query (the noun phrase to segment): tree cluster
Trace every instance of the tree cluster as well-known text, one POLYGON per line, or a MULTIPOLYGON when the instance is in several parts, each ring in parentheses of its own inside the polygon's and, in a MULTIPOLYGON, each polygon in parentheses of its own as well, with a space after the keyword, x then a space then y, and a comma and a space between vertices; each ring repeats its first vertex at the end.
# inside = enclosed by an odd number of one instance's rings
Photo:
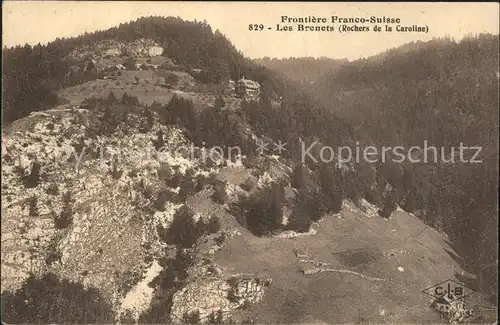
POLYGON ((22 287, 13 293, 6 291, 2 293, 2 321, 13 324, 39 324, 43 323, 78 324, 88 323, 99 324, 108 324, 114 322, 114 313, 112 307, 104 298, 96 288, 86 288, 81 284, 58 278, 55 274, 48 273, 40 277, 32 275, 23 283, 22 287))

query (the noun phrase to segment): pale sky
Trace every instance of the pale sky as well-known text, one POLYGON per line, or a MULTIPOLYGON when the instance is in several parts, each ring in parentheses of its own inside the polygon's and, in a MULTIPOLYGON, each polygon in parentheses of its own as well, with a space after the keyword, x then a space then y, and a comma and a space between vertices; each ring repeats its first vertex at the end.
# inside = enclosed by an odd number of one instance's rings
MULTIPOLYGON (((230 39, 235 46, 251 59, 265 56, 278 57, 325 56, 335 58, 347 58, 351 60, 372 55, 393 47, 412 41, 427 40, 437 37, 450 36, 459 40, 469 33, 476 34, 484 32, 499 34, 499 3, 332 3, 318 2, 314 3, 298 2, 293 3, 271 2, 177 2, 121 1, 123 2, 93 1, 4 1, 2 6, 3 14, 3 46, 45 43, 52 41, 57 37, 69 37, 92 31, 107 29, 143 16, 178 16, 185 20, 207 20, 213 30, 218 29, 230 39), (429 33, 389 33, 363 32, 339 33, 337 29, 333 32, 276 32, 276 25, 281 22, 281 16, 296 17, 318 16, 328 18, 335 15, 342 17, 368 17, 372 16, 400 18, 400 25, 408 26, 417 25, 428 25, 429 33), (248 24, 263 24, 266 28, 262 31, 248 31, 248 24)), ((357 25, 374 26, 365 24, 357 25)))

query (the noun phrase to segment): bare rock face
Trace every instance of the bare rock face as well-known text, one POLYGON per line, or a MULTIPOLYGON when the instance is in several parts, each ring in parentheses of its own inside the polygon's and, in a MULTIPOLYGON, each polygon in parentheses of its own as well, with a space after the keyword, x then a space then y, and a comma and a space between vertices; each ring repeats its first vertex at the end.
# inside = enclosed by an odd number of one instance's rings
POLYGON ((131 43, 124 46, 130 51, 129 53, 134 56, 150 56, 148 57, 163 55, 164 49, 159 44, 152 40, 142 38, 137 40, 131 43))
POLYGON ((232 302, 231 309, 243 307, 247 304, 253 304, 258 302, 264 297, 265 289, 272 283, 272 279, 250 278, 232 278, 227 281, 231 285, 228 294, 229 298, 232 302))
POLYGON ((230 302, 227 298, 228 289, 225 285, 225 281, 217 278, 205 278, 188 284, 174 295, 173 300, 173 304, 171 312, 171 317, 174 322, 180 322, 185 315, 195 312, 199 312, 202 320, 207 319, 209 315, 218 311, 218 310, 229 311, 230 302))
POLYGON ((271 279, 251 278, 242 278, 236 277, 225 279, 218 277, 212 277, 208 278, 201 278, 189 283, 174 295, 171 316, 173 322, 180 322, 184 316, 194 313, 199 313, 201 322, 206 322, 209 316, 221 311, 222 315, 226 316, 236 309, 243 308, 260 301, 264 296, 266 288, 271 284, 271 279))
MULTIPOLYGON (((50 271, 68 279, 99 287, 111 297, 116 287, 115 278, 122 273, 133 270, 143 270, 146 266, 144 260, 147 256, 162 251, 163 247, 156 233, 158 223, 167 224, 176 206, 165 206, 164 212, 154 215, 143 208, 152 202, 140 192, 142 188, 151 187, 153 197, 157 191, 159 160, 178 167, 180 174, 189 168, 197 168, 196 163, 178 156, 169 151, 156 158, 146 153, 158 130, 145 134, 134 132, 129 135, 120 134, 92 139, 85 137, 88 112, 82 109, 58 107, 52 110, 33 114, 15 122, 12 128, 15 132, 3 134, 1 199, 2 203, 1 223, 2 231, 2 290, 16 290, 31 273, 40 274, 50 271), (110 165, 113 153, 120 155, 119 175, 112 175, 110 165), (56 222, 64 215, 68 219, 64 222, 56 222)), ((173 147, 186 141, 176 129, 165 129, 164 133, 173 147)))
MULTIPOLYGON (((173 188, 166 184, 161 167, 167 165, 180 177, 208 176, 219 173, 219 165, 208 167, 200 159, 183 156, 176 148, 187 145, 187 140, 178 128, 157 123, 146 133, 139 132, 138 125, 126 130, 117 127, 113 134, 88 136, 93 112, 77 107, 60 106, 54 109, 36 113, 15 122, 12 128, 15 132, 4 132, 2 141, 1 240, 2 290, 15 291, 32 274, 42 275, 51 272, 62 278, 96 288, 108 299, 120 315, 130 313, 135 320, 148 308, 156 292, 149 285, 163 270, 164 266, 154 262, 166 257, 169 248, 158 232, 158 228, 168 229, 175 213, 183 205, 167 201, 158 204, 157 199, 166 186, 171 193, 178 193, 180 187, 173 188), (153 143, 161 131, 165 140, 165 150, 156 153, 153 143)), ((232 310, 259 302, 271 280, 248 277, 225 276, 223 270, 212 262, 213 256, 222 245, 220 237, 229 239, 242 234, 232 228, 201 237, 192 249, 197 257, 187 271, 188 275, 181 288, 173 297, 172 320, 179 321, 187 314, 198 311, 203 321, 216 312, 226 317, 232 310)), ((146 42, 145 51, 155 51, 154 46, 146 42)))
POLYGON ((81 60, 88 57, 92 57, 96 59, 100 57, 118 57, 124 55, 139 57, 150 57, 159 56, 164 53, 164 48, 154 41, 150 39, 141 38, 130 43, 126 43, 113 40, 105 40, 89 46, 80 47, 72 51, 69 56, 72 59, 77 60, 81 60))

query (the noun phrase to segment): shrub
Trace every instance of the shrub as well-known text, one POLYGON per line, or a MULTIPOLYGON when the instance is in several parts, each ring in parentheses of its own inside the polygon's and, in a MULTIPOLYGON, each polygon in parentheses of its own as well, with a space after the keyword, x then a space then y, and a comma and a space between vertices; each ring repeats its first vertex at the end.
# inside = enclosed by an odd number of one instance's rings
POLYGON ((38 198, 35 196, 29 198, 28 207, 29 205, 29 216, 32 217, 37 217, 39 216, 38 203, 38 198))
POLYGON ((300 163, 298 163, 294 168, 293 173, 291 179, 291 186, 297 189, 303 189, 307 188, 310 183, 309 176, 309 174, 307 168, 304 164, 300 163))
POLYGON ((201 217, 196 223, 194 220, 194 214, 190 208, 184 205, 175 213, 172 223, 166 231, 161 225, 157 229, 160 239, 166 243, 171 245, 175 245, 184 248, 190 248, 195 244, 198 239, 204 235, 215 233, 221 229, 220 222, 217 217, 210 218, 208 222, 205 223, 201 217))
POLYGON ((195 312, 187 313, 187 312, 183 315, 182 319, 182 323, 185 324, 198 324, 201 322, 200 315, 199 311, 193 311, 195 312))
POLYGON ((379 190, 377 188, 373 190, 367 190, 366 195, 366 200, 371 203, 375 205, 380 205, 382 202, 382 196, 379 190))
POLYGON ((167 201, 172 202, 180 202, 179 198, 178 198, 176 193, 174 193, 167 189, 162 189, 158 194, 156 198, 153 202, 153 206, 155 210, 160 211, 165 211, 165 204, 167 201))
POLYGON ((223 108, 227 105, 226 104, 222 96, 223 95, 219 95, 216 99, 215 103, 215 107, 219 109, 223 108))
MULTIPOLYGON (((94 137, 98 135, 111 135, 122 125, 131 126, 131 122, 136 123, 137 119, 137 114, 134 110, 138 104, 136 96, 135 97, 124 94, 119 102, 114 93, 110 92, 108 97, 104 99, 92 97, 83 104, 97 113, 91 115, 90 126, 86 128, 86 137, 94 137)), ((125 131, 129 128, 122 128, 125 131)))
POLYGON ((51 266, 54 262, 60 261, 62 257, 62 253, 59 251, 58 247, 58 243, 59 239, 58 236, 53 236, 55 237, 52 237, 47 248, 47 252, 45 258, 45 262, 47 266, 51 266))
MULTIPOLYGON (((146 133, 150 132, 153 127, 154 123, 154 118, 153 114, 149 108, 145 106, 144 111, 144 116, 141 120, 139 130, 142 133, 146 133)), ((158 150, 160 148, 156 148, 156 146, 154 147, 158 150)))
POLYGON ((141 273, 136 271, 127 271, 120 275, 119 276, 119 283, 118 287, 120 292, 122 293, 126 293, 130 291, 141 279, 141 273))
POLYGON ((59 189, 57 184, 55 183, 51 183, 46 190, 46 193, 50 195, 58 195, 59 193, 59 189))
POLYGON ((138 170, 137 169, 134 169, 130 170, 127 174, 129 177, 134 178, 132 177, 137 177, 138 173, 138 170))
POLYGON ((412 213, 415 209, 416 204, 415 195, 413 192, 409 192, 407 196, 403 208, 406 212, 412 213))
POLYGON ((116 180, 120 179, 123 173, 123 170, 119 170, 117 166, 118 164, 118 163, 115 159, 112 163, 112 166, 110 172, 111 176, 116 180))
POLYGON ((207 323, 210 324, 222 324, 224 320, 224 318, 222 310, 218 310, 217 312, 213 312, 208 316, 207 323))
POLYGON ((215 238, 215 243, 220 246, 226 241, 227 237, 228 236, 224 233, 226 232, 222 232, 219 236, 215 238))
POLYGON ((123 64, 126 68, 128 70, 136 70, 136 60, 132 58, 127 58, 123 64))
POLYGON ((325 208, 325 212, 328 213, 339 213, 342 207, 342 191, 339 187, 331 189, 328 194, 327 193, 323 195, 323 204, 325 208))
POLYGON ((37 187, 40 183, 40 175, 41 165, 37 162, 36 161, 32 164, 32 168, 30 174, 24 177, 22 181, 24 186, 27 188, 33 188, 37 187))
POLYGON ((156 140, 152 140, 154 146, 156 150, 159 150, 165 146, 165 143, 163 137, 163 131, 161 130, 160 129, 157 133, 157 138, 156 140))
POLYGON ((76 139, 78 140, 73 141, 72 145, 75 151, 75 154, 79 156, 82 154, 83 154, 85 146, 84 140, 81 138, 76 139))
POLYGON ((166 230, 161 227, 157 230, 161 240, 170 245, 177 245, 184 248, 191 248, 196 242, 201 235, 199 228, 193 219, 194 215, 193 211, 185 205, 177 210, 174 216, 170 227, 166 230))
POLYGON ((228 201, 229 197, 226 191, 226 183, 224 182, 217 182, 214 186, 214 191, 211 197, 215 203, 223 204, 228 201))
POLYGON ((194 175, 194 171, 190 169, 186 171, 186 174, 182 177, 179 185, 180 187, 179 193, 179 197, 181 200, 185 200, 189 195, 192 195, 196 193, 196 181, 194 175))
POLYGON ((174 73, 167 73, 164 78, 165 78, 165 82, 168 84, 174 85, 178 83, 179 79, 179 77, 174 73))
POLYGON ((173 295, 183 284, 188 275, 187 272, 188 268, 192 265, 193 260, 191 256, 181 249, 177 248, 176 254, 175 258, 164 259, 160 259, 159 263, 163 268, 159 275, 151 282, 150 286, 155 288, 156 298, 148 310, 144 313, 140 315, 139 322, 141 324, 149 323, 150 324, 156 324, 161 323, 163 324, 170 323, 169 318, 169 313, 171 308, 173 295))
POLYGON ((212 216, 207 223, 205 227, 206 232, 210 234, 215 233, 217 233, 219 230, 220 232, 221 227, 219 218, 215 216, 212 216))
POLYGON ((160 167, 158 171, 158 177, 165 182, 166 185, 171 188, 176 188, 180 186, 182 180, 181 175, 173 171, 169 164, 167 163, 161 163, 160 167))
POLYGON ((64 229, 71 225, 73 221, 73 204, 71 194, 72 193, 68 192, 63 196, 63 207, 62 211, 60 215, 55 217, 54 221, 54 225, 56 229, 64 229))
POLYGON ((57 275, 51 273, 47 273, 40 278, 32 275, 23 283, 22 287, 13 293, 6 291, 2 292, 2 321, 6 323, 19 324, 19 323, 30 324, 54 323, 57 324, 87 324, 91 323, 98 324, 108 324, 113 322, 115 316, 111 304, 106 301, 99 291, 95 288, 86 288, 82 284, 71 282, 65 279, 59 279, 57 275))
MULTIPOLYGON (((192 128, 187 128, 191 131, 192 139, 196 145, 201 146, 216 147, 214 146, 238 147, 243 155, 251 151, 253 143, 246 134, 247 124, 244 118, 239 112, 231 110, 221 110, 215 107, 210 107, 200 112, 196 119, 196 125, 192 128)), ((233 150, 232 154, 235 155, 233 150)))
POLYGON ((240 187, 244 190, 248 192, 252 190, 257 184, 257 180, 253 177, 248 177, 244 182, 240 184, 240 187))
POLYGON ((198 174, 195 178, 195 184, 196 182, 195 191, 198 192, 199 192, 203 190, 205 186, 209 185, 213 182, 212 178, 213 176, 212 174, 208 176, 208 177, 201 174, 198 174))

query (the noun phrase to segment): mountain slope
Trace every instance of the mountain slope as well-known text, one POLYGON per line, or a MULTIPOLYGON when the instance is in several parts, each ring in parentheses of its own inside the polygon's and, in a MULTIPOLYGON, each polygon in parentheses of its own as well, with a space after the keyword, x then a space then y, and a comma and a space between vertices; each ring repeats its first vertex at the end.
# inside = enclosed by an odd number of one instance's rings
POLYGON ((45 46, 19 46, 3 50, 4 74, 4 94, 3 123, 9 123, 20 117, 27 116, 30 112, 51 107, 58 103, 57 90, 86 81, 99 78, 97 74, 83 72, 76 78, 68 78, 73 66, 81 64, 96 51, 102 54, 113 53, 116 49, 109 45, 104 51, 95 45, 107 42, 133 43, 140 39, 152 40, 164 49, 163 55, 186 69, 202 69, 205 83, 217 83, 244 76, 264 84, 278 94, 283 93, 283 80, 275 76, 263 67, 244 57, 242 53, 236 50, 227 38, 218 31, 213 32, 210 26, 205 22, 192 22, 172 17, 144 17, 105 31, 90 32, 72 39, 57 39, 45 46), (88 55, 79 58, 74 55, 75 51, 81 53, 88 48, 92 49, 88 55))
MULTIPOLYGON (((461 269, 458 263, 452 258, 453 254, 445 237, 415 217, 402 211, 395 212, 393 219, 370 218, 361 211, 351 211, 345 204, 339 218, 328 216, 317 226, 317 235, 284 240, 276 238, 258 239, 244 232, 240 238, 231 241, 216 254, 218 265, 234 268, 234 272, 246 272, 255 273, 275 279, 262 302, 248 312, 258 323, 368 323, 441 323, 440 315, 431 308, 432 298, 420 291, 449 279, 459 281, 461 269), (329 268, 355 271, 367 276, 381 278, 386 281, 374 281, 349 274, 329 272, 304 276, 301 270, 316 268, 314 264, 300 262, 299 258, 329 263, 329 268), (365 249, 375 259, 354 267, 342 263, 333 253, 365 249), (307 256, 298 258, 294 250, 304 252, 307 256)), ((481 301, 480 295, 468 300, 468 307, 472 308, 481 301)))
MULTIPOLYGON (((408 205, 407 210, 416 211, 425 222, 448 233, 473 273, 481 273, 481 267, 497 260, 497 235, 494 231, 498 226, 496 199, 498 171, 498 61, 498 35, 480 35, 457 42, 447 38, 413 44, 391 50, 374 57, 349 63, 328 76, 316 88, 318 97, 331 104, 335 111, 353 124, 359 133, 363 132, 375 145, 401 145, 407 148, 418 146, 423 154, 425 146, 434 146, 439 153, 438 161, 431 160, 414 164, 408 162, 401 164, 406 168, 411 169, 414 182, 407 190, 402 190, 404 183, 410 180, 393 175, 391 184, 399 188, 400 206, 408 205), (465 149, 463 161, 459 160, 461 146, 481 148, 476 161, 471 161, 471 149, 465 149)), ((482 288, 493 293, 494 289, 482 288)), ((497 278, 493 273, 492 280, 497 278)))
MULTIPOLYGON (((398 208, 398 203, 410 211, 410 193, 424 194, 424 198, 447 199, 444 189, 458 191, 450 202, 424 201, 423 211, 439 205, 462 212, 456 218, 462 231, 473 223, 462 217, 467 213, 481 213, 481 229, 493 229, 490 208, 494 169, 430 168, 424 166, 317 163, 300 161, 300 141, 318 141, 314 154, 329 146, 351 145, 358 139, 366 145, 393 138, 371 126, 366 137, 360 125, 371 125, 346 114, 340 119, 324 97, 316 98, 300 86, 243 57, 220 33, 213 33, 206 22, 185 22, 178 18, 148 17, 104 31, 52 43, 45 47, 21 47, 5 50, 8 64, 5 112, 13 122, 2 132, 2 313, 7 323, 96 322, 185 323, 259 320, 263 322, 336 321, 436 322, 439 315, 419 291, 449 277, 461 279, 451 271, 460 268, 445 251, 453 251, 443 235, 398 208), (366 275, 386 279, 382 285, 352 274, 325 273, 306 275, 302 273, 294 249, 307 251, 307 257, 366 275), (225 90, 227 78, 236 78, 243 74, 262 83, 263 92, 258 100, 240 100, 225 90), (341 266, 332 253, 364 247, 375 260, 363 266, 341 266), (286 151, 279 156, 272 149, 260 154, 255 149, 260 141, 289 143, 286 151), (463 210, 460 204, 473 188, 476 201, 463 210), (241 155, 214 154, 235 146, 241 149, 241 155), (88 301, 103 301, 101 314, 92 316, 95 305, 88 301), (22 86, 29 86, 34 96, 22 99, 22 86), (40 288, 53 288, 45 299, 40 299, 40 288), (156 69, 138 70, 136 65, 159 65, 156 69), (143 43, 149 44, 148 49, 130 51, 143 43), (56 106, 56 94, 68 103, 56 106), (457 178, 471 175, 475 175, 461 184, 457 178), (108 64, 120 70, 106 71, 108 64), (155 47, 164 48, 158 57, 155 47)), ((356 73, 351 80, 343 80, 352 65, 339 67, 340 79, 333 82, 340 90, 375 95, 356 73)), ((384 80, 384 97, 367 102, 373 104, 400 93, 410 102, 412 91, 380 77, 376 68, 372 68, 374 80, 384 80)), ((494 102, 493 83, 478 67, 479 80, 488 85, 488 92, 478 92, 477 98, 488 105, 494 102)), ((382 123, 398 111, 392 107, 391 114, 375 109, 373 123, 382 123)), ((490 131, 496 123, 479 118, 472 124, 490 131)), ((483 241, 473 249, 491 246, 491 236, 482 234, 483 241)), ((436 227, 429 212, 418 217, 436 227)), ((349 107, 351 98, 334 102, 342 107, 349 107)), ((475 117, 494 112, 487 105, 475 117)), ((485 132, 477 138, 487 143, 492 137, 485 132)), ((462 79, 457 78, 449 86, 452 90, 462 79)), ((450 235, 450 242, 456 247, 456 237, 450 235)), ((416 84, 427 86, 425 77, 416 84)))
POLYGON ((347 59, 338 59, 338 60, 327 58, 288 58, 280 59, 265 57, 260 59, 255 59, 254 61, 272 70, 278 71, 292 80, 299 82, 303 85, 310 85, 316 83, 319 78, 326 74, 331 73, 343 65, 349 62, 347 59))

